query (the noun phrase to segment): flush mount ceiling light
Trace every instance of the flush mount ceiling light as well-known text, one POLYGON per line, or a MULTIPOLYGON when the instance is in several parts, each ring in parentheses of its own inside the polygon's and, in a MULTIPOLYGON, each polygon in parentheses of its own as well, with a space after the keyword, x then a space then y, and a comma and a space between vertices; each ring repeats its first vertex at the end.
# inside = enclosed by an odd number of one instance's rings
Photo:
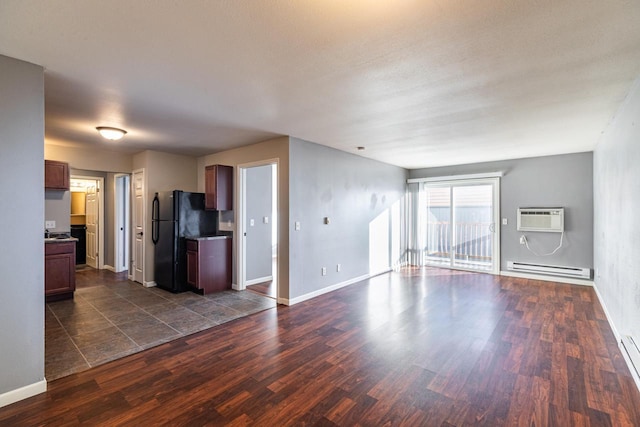
POLYGON ((101 127, 96 127, 97 130, 103 138, 114 141, 119 140, 127 133, 126 131, 121 129, 110 127, 105 127, 99 126, 101 127))

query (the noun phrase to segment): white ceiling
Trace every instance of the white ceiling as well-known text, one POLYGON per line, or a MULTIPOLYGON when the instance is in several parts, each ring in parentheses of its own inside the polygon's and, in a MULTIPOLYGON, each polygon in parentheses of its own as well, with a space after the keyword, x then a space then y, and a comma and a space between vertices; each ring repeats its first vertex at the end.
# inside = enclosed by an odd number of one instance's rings
POLYGON ((288 0, 179 1, 175 0, 1 0, 0 5, 0 53, 45 66, 46 143, 139 151, 147 148, 196 155, 208 154, 286 134, 353 153, 359 145, 367 148, 357 154, 409 168, 457 164, 592 150, 640 71, 640 0, 597 0, 477 0, 288 0), (107 143, 99 138, 95 126, 119 126, 130 132, 121 142, 107 143))

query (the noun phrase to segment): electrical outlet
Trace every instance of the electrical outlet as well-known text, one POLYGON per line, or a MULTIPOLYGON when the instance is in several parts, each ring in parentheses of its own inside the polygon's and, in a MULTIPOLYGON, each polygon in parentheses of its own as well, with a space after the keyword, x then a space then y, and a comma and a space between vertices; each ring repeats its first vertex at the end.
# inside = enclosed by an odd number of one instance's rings
POLYGON ((521 245, 525 245, 526 243, 526 239, 525 235, 521 235, 519 241, 519 242, 521 245))
POLYGON ((340 272, 341 270, 341 264, 337 264, 336 269, 337 272, 340 272))
POLYGON ((48 229, 56 228, 56 221, 52 220, 48 220, 46 221, 45 222, 45 228, 48 229))
POLYGON ((296 221, 294 225, 295 231, 300 231, 301 227, 301 225, 299 221, 296 221))
POLYGON ((322 276, 326 276, 327 272, 327 271, 326 267, 322 267, 321 272, 322 276))

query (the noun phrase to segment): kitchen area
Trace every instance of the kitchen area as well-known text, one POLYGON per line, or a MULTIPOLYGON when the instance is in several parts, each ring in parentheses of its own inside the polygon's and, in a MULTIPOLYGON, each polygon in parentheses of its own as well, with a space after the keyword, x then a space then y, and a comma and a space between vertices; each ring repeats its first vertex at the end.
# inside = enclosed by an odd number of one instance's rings
MULTIPOLYGON (((101 210, 90 206, 92 194, 98 194, 106 189, 69 184, 70 167, 47 161, 45 182, 46 214, 48 222, 52 205, 61 206, 68 202, 68 223, 47 224, 45 240, 45 375, 48 380, 62 377, 256 312, 275 307, 275 301, 252 292, 231 290, 232 233, 218 228, 218 212, 233 208, 233 168, 217 164, 207 169, 207 192, 200 193, 175 190, 159 191, 156 201, 150 200, 147 209, 153 241, 154 261, 155 286, 144 286, 131 280, 128 271, 116 272, 111 268, 98 268, 99 263, 92 265, 88 251, 94 238, 100 248, 99 233, 91 229, 92 215, 101 210)), ((115 231, 114 225, 103 220, 103 234, 115 231)), ((111 198, 107 197, 103 211, 109 212, 108 204, 111 198)))

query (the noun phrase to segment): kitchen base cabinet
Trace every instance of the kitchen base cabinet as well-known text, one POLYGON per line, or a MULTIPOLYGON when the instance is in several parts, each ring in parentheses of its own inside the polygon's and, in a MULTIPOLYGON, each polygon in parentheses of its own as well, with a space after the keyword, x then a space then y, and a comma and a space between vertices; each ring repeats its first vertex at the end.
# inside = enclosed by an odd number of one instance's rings
POLYGON ((232 238, 224 236, 216 236, 214 237, 191 238, 186 240, 187 278, 187 282, 197 293, 206 294, 231 289, 231 268, 232 238))
POLYGON ((73 294, 75 290, 75 242, 62 242, 60 243, 45 243, 45 298, 46 302, 54 301, 73 298, 73 294))

